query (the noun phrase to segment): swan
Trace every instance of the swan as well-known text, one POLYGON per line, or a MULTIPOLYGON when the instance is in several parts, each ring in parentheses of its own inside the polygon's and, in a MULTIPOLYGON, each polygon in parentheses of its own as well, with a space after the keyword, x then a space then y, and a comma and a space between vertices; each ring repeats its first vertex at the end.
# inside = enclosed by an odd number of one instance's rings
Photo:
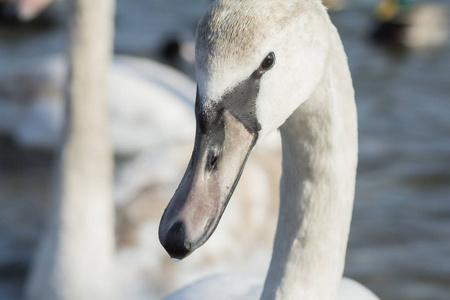
MULTIPOLYGON (((109 114, 111 122, 110 135, 115 153, 122 156, 128 156, 157 147, 164 142, 190 140, 194 125, 191 121, 194 103, 192 99, 195 95, 195 85, 193 81, 174 69, 151 60, 123 55, 115 55, 109 69, 107 87, 107 97, 109 104, 109 114)), ((56 151, 63 126, 63 92, 67 69, 63 55, 57 54, 19 61, 5 62, 5 68, 0 69, 0 88, 3 92, 0 96, 0 131, 9 135, 22 147, 42 149, 48 151, 56 151), (21 80, 24 85, 17 85, 21 80)))
MULTIPOLYGON (((173 152, 178 154, 185 148, 184 144, 191 143, 192 135, 195 125, 192 114, 194 104, 191 99, 195 96, 195 85, 187 76, 171 68, 147 59, 119 55, 114 57, 109 67, 106 96, 109 103, 107 110, 111 121, 109 128, 115 152, 122 155, 138 153, 151 157, 159 163, 146 167, 156 173, 153 178, 142 177, 143 171, 133 168, 133 163, 122 163, 116 173, 118 178, 115 183, 113 193, 108 201, 109 206, 87 201, 75 201, 65 198, 61 200, 64 211, 59 211, 54 202, 49 215, 53 223, 45 228, 44 236, 26 285, 26 299, 54 299, 53 291, 49 286, 62 285, 54 289, 64 289, 64 283, 48 277, 51 267, 48 263, 52 257, 61 257, 60 262, 63 267, 69 266, 74 273, 83 271, 83 265, 73 266, 72 259, 100 260, 97 251, 106 245, 100 239, 95 242, 96 247, 86 247, 84 243, 97 239, 98 231, 109 234, 114 233, 114 224, 105 219, 114 208, 113 198, 116 203, 116 208, 122 212, 128 201, 140 192, 141 182, 158 187, 171 183, 173 174, 166 178, 163 166, 165 159, 164 155, 169 155, 173 152), (71 253, 72 257, 64 256, 65 252, 51 243, 60 238, 73 249, 84 249, 79 254, 71 253), (124 169, 140 173, 141 177, 124 178, 124 169), (157 154, 166 147, 173 147, 175 151, 157 154), (74 212, 86 212, 82 218, 74 212), (66 222, 73 224, 70 229, 65 227, 66 222), (86 228, 90 223, 97 231, 86 228)), ((17 77, 21 74, 29 74, 30 78, 42 84, 33 95, 32 101, 23 104, 15 102, 19 97, 0 101, 6 106, 0 108, 0 116, 12 111, 17 119, 10 131, 23 142, 28 141, 27 145, 42 145, 47 137, 48 147, 56 147, 57 138, 63 122, 61 97, 65 67, 62 55, 46 57, 37 64, 32 64, 35 72, 28 73, 28 68, 16 67, 17 77), (5 109, 9 103, 11 108, 23 109, 22 111, 5 109)), ((149 248, 138 249, 118 243, 115 253, 105 265, 116 274, 119 299, 160 299, 162 293, 155 288, 156 284, 152 280, 145 282, 144 278, 157 278, 156 269, 148 271, 148 267, 159 264, 151 262, 141 256, 130 259, 128 253, 141 253, 149 248)), ((162 211, 164 203, 154 195, 147 204, 155 210, 160 206, 162 211)), ((160 217, 155 215, 152 219, 138 220, 144 223, 142 227, 147 227, 160 217)), ((91 286, 106 284, 99 278, 89 278, 91 286)), ((78 291, 70 291, 74 299, 80 299, 78 291)), ((120 230, 128 230, 125 224, 118 224, 120 230)), ((12 90, 8 95, 17 90, 15 85, 10 85, 12 90)), ((8 71, 4 70, 3 78, 7 78, 8 71)), ((156 235, 153 244, 158 244, 156 235)), ((90 286, 86 285, 84 289, 89 290, 90 286)), ((92 166, 97 163, 93 159, 92 166)))
MULTIPOLYGON (((227 239, 218 236, 206 246, 196 260, 190 260, 188 264, 165 268, 170 261, 157 241, 157 231, 160 215, 184 171, 184 159, 188 159, 195 129, 194 107, 195 83, 180 72, 151 60, 117 54, 110 64, 107 83, 107 99, 109 103, 110 131, 115 153, 121 155, 137 154, 135 158, 128 158, 116 168, 113 196, 116 212, 117 244, 113 262, 116 270, 121 299, 158 299, 170 292, 214 272, 225 272, 234 269, 264 271, 270 259, 270 248, 274 233, 277 211, 272 199, 279 192, 275 184, 281 171, 278 165, 281 156, 278 136, 267 138, 252 155, 239 187, 234 194, 236 200, 228 210, 232 209, 234 217, 222 220, 222 232, 227 235, 227 239), (252 229, 252 234, 245 233, 237 234, 239 227, 244 225, 252 229), (254 182, 268 182, 267 187, 263 189, 255 187, 254 182), (240 245, 239 249, 225 244, 231 239, 240 245), (266 161, 267 154, 277 155, 275 161, 266 161), (247 220, 236 220, 237 215, 247 214, 247 220), (263 224, 269 224, 270 230, 261 228, 263 224), (259 203, 258 211, 249 208, 259 203), (253 259, 241 258, 243 253, 253 259), (249 195, 258 195, 257 201, 249 195), (171 279, 161 280, 161 276, 171 279)), ((3 93, 0 97, 0 127, 16 138, 21 146, 40 147, 50 150, 56 148, 57 138, 62 126, 62 92, 66 70, 63 55, 51 55, 19 62, 10 61, 5 69, 0 69, 0 80, 3 93), (26 78, 27 88, 22 90, 16 83, 21 78, 26 78)), ((83 228, 79 226, 79 231, 63 232, 69 241, 83 234, 83 228)), ((80 202, 76 209, 89 210, 90 202, 80 202)), ((68 214, 60 217, 65 218, 72 216, 68 214)), ((35 286, 41 286, 43 282, 38 282, 35 286)), ((103 226, 100 221, 96 226, 103 226)))
MULTIPOLYGON (((167 268, 170 260, 160 246, 156 234, 160 215, 184 171, 184 160, 189 158, 195 126, 194 108, 195 84, 187 77, 171 68, 146 59, 117 55, 109 67, 107 90, 113 142, 117 154, 140 152, 136 157, 123 162, 116 168, 113 196, 116 212, 117 244, 112 263, 116 272, 119 299, 158 299, 174 290, 212 273, 229 271, 238 268, 244 271, 256 270, 264 273, 270 258, 270 248, 274 233, 277 210, 272 200, 279 191, 275 185, 281 172, 278 165, 281 156, 278 136, 268 137, 256 150, 247 164, 246 172, 234 194, 235 202, 227 210, 234 212, 234 217, 222 220, 222 231, 228 238, 216 236, 195 260, 167 268), (252 234, 246 233, 237 234, 241 225, 252 229, 252 234), (266 188, 260 189, 253 182, 267 182, 266 188), (276 155, 275 161, 267 161, 267 154, 276 155), (238 244, 239 248, 227 244, 231 239, 238 244), (244 214, 248 217, 244 221, 235 217, 244 214), (249 208, 258 204, 258 211, 249 208), (258 200, 249 196, 257 194, 258 200), (242 253, 252 259, 243 258, 242 253)), ((61 56, 50 56, 35 65, 36 75, 31 74, 32 78, 45 78, 46 86, 41 90, 58 92, 62 85, 58 80, 64 66, 61 56)), ((24 115, 15 114, 20 129, 29 128, 41 132, 42 128, 36 115, 30 114, 36 110, 26 107, 47 107, 52 104, 61 105, 60 98, 45 98, 39 96, 21 106, 28 112, 24 115)), ((85 233, 82 226, 79 230, 63 231, 66 240, 73 240, 85 233)), ((76 210, 94 210, 89 202, 78 202, 76 210)), ((43 110, 42 121, 49 121, 48 110, 43 110)), ((70 218, 71 214, 59 215, 63 219, 70 218)), ((97 227, 106 225, 99 221, 97 227)), ((44 285, 41 280, 36 286, 44 285)), ((58 216, 54 210, 52 217, 58 216)), ((5 104, 14 102, 4 100, 5 104)), ((76 241, 72 247, 78 247, 76 241)), ((10 87, 16 89, 15 84, 10 87)))
MULTIPOLYGON (((201 300, 205 299, 226 300, 236 299, 243 300, 251 300, 258 299, 261 294, 263 285, 264 279, 256 276, 252 276, 237 274, 229 274, 225 273, 207 277, 184 288, 164 298, 163 300, 201 300)), ((370 291, 359 283, 349 278, 343 278, 340 284, 338 293, 339 299, 352 300, 377 300, 378 298, 370 291)))
MULTIPOLYGON (((353 204, 357 159, 357 116, 352 82, 345 53, 338 32, 331 22, 320 0, 267 1, 263 0, 219 0, 210 7, 198 25, 196 41, 196 63, 197 91, 195 112, 197 125, 194 149, 184 177, 161 218, 159 230, 159 241, 174 260, 184 259, 205 243, 215 230, 235 188, 252 149, 270 133, 279 128, 282 141, 283 168, 280 186, 280 199, 279 216, 271 261, 260 299, 344 299, 351 293, 347 287, 355 287, 342 278, 353 204)), ((247 296, 232 294, 232 284, 225 282, 217 284, 223 288, 218 292, 208 292, 209 283, 194 299, 210 299, 211 293, 222 299, 243 299, 247 296)), ((365 288, 361 294, 352 296, 356 299, 379 299, 365 288)), ((181 292, 168 299, 188 299, 181 292)))
POLYGON ((106 98, 106 89, 107 73, 112 54, 114 4, 111 0, 98 1, 80 0, 73 3, 73 19, 70 37, 70 51, 68 59, 70 67, 66 106, 66 118, 63 137, 54 174, 53 201, 47 230, 37 253, 25 290, 25 299, 34 300, 111 300, 116 298, 114 275, 114 212, 111 200, 111 189, 113 165, 112 149, 108 136, 108 104, 106 98))
POLYGON ((267 269, 271 255, 271 247, 275 231, 277 215, 277 203, 273 200, 278 194, 278 181, 281 174, 281 150, 279 146, 279 135, 266 138, 253 153, 246 165, 246 169, 233 195, 234 201, 227 208, 228 213, 221 221, 221 235, 215 235, 195 256, 181 264, 174 264, 159 243, 157 234, 160 216, 184 172, 185 162, 189 158, 192 148, 192 143, 181 144, 177 143, 165 145, 163 152, 159 149, 141 154, 121 168, 117 173, 114 192, 117 214, 117 252, 116 259, 118 280, 123 296, 119 299, 159 299, 171 292, 207 276, 218 273, 237 272, 248 274, 263 274, 267 269), (249 231, 241 231, 244 226, 249 231))
MULTIPOLYGON (((221 227, 227 238, 216 236, 195 260, 190 260, 187 264, 165 267, 171 261, 160 246, 156 234, 160 215, 184 171, 184 160, 189 158, 195 127, 194 109, 195 83, 180 72, 151 60, 117 54, 110 64, 107 83, 107 98, 109 102, 110 132, 115 152, 121 155, 137 154, 135 158, 128 158, 116 168, 113 196, 115 205, 117 235, 116 250, 112 262, 116 275, 119 299, 158 299, 174 290, 212 273, 229 271, 238 268, 243 271, 253 270, 264 272, 270 259, 270 250, 274 232, 277 210, 272 200, 279 193, 275 184, 281 172, 279 165, 281 154, 278 135, 268 137, 255 151, 247 164, 246 172, 234 194, 235 201, 227 210, 234 212, 233 218, 223 218, 221 227), (252 229, 252 233, 236 234, 242 225, 252 229), (266 189, 258 188, 253 182, 267 182, 266 189), (231 239, 241 247, 232 247, 228 244, 231 239), (267 154, 277 156, 273 161, 267 161, 267 154), (235 217, 244 214, 248 217, 244 221, 235 217), (258 204, 258 211, 249 208, 258 204), (243 253, 252 259, 242 258, 243 253), (249 196, 257 194, 258 200, 249 196)), ((18 63, 10 62, 10 68, 0 70, 0 76, 5 92, 0 99, 0 125, 14 124, 10 131, 22 145, 54 147, 62 120, 62 92, 65 69, 63 55, 51 55, 18 63), (25 77, 32 93, 24 92, 26 102, 19 102, 21 94, 14 80, 25 77)), ((72 248, 80 247, 76 239, 83 235, 88 237, 83 227, 75 227, 69 233, 58 226, 67 241, 73 241, 72 248)), ((27 288, 28 298, 36 296, 38 287, 46 285, 42 282, 45 276, 35 276, 39 278, 32 289, 31 276, 27 288)), ((97 211, 94 215, 103 213, 88 202, 80 202, 74 206, 76 210, 97 211)), ((51 218, 60 217, 64 222, 73 216, 69 213, 61 214, 52 210, 51 218)), ((42 299, 48 299, 44 289, 39 291, 42 299)), ((104 227, 106 223, 98 221, 95 227, 104 227)), ((34 264, 38 264, 41 259, 37 257, 34 264)), ((48 248, 49 253, 57 250, 48 248)))

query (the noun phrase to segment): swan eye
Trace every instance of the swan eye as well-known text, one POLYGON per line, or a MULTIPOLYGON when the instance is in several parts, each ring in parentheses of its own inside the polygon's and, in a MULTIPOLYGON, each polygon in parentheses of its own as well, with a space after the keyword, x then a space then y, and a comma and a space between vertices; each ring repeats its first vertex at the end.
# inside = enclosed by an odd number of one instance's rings
POLYGON ((275 54, 272 52, 270 52, 264 59, 261 64, 259 70, 262 72, 264 72, 272 68, 275 62, 275 54))

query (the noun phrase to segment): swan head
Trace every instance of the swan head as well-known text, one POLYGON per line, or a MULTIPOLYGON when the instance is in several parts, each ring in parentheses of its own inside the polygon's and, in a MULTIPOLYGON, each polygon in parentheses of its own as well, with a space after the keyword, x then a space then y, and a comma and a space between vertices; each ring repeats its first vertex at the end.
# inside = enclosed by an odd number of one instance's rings
POLYGON ((196 38, 196 73, 198 85, 195 108, 197 127, 194 150, 185 174, 178 188, 165 211, 160 224, 159 239, 172 258, 182 259, 204 244, 216 228, 237 183, 246 161, 256 143, 283 124, 288 117, 313 93, 323 76, 329 49, 328 16, 320 0, 275 1, 271 0, 224 0, 213 3, 199 23, 196 38))

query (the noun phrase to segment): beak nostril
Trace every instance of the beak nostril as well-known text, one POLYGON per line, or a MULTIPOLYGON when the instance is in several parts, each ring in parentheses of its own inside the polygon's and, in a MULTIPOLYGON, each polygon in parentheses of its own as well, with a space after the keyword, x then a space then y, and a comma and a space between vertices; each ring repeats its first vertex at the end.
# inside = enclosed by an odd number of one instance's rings
POLYGON ((219 157, 214 155, 209 158, 208 166, 210 171, 215 168, 218 158, 219 157))
POLYGON ((212 171, 216 166, 218 160, 221 154, 221 149, 218 148, 220 147, 214 147, 213 149, 209 151, 207 159, 207 167, 209 171, 212 171))
POLYGON ((184 258, 189 254, 190 250, 185 247, 185 241, 186 237, 184 224, 180 220, 171 227, 167 234, 165 241, 163 245, 166 250, 170 256, 174 259, 180 260, 184 258))

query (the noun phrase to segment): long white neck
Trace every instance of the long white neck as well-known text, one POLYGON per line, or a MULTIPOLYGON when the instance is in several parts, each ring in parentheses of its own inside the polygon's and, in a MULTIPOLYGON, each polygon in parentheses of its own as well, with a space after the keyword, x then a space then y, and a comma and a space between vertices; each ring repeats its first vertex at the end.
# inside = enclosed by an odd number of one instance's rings
POLYGON ((108 110, 106 99, 106 78, 112 44, 113 0, 76 0, 74 4, 74 15, 71 39, 70 68, 71 72, 68 93, 67 116, 65 138, 60 154, 57 173, 54 179, 53 204, 46 234, 36 257, 26 289, 26 300, 107 300, 114 299, 114 226, 113 222, 114 212, 111 195, 112 171, 112 155, 109 143, 108 110))
POLYGON ((354 189, 357 161, 357 123, 353 89, 346 57, 336 29, 330 24, 332 32, 332 46, 329 58, 329 62, 322 81, 312 96, 295 111, 280 129, 282 138, 283 154, 283 173, 281 181, 281 198, 278 225, 275 239, 272 259, 261 299, 306 300, 327 300, 336 298, 343 271, 354 197, 354 189))

